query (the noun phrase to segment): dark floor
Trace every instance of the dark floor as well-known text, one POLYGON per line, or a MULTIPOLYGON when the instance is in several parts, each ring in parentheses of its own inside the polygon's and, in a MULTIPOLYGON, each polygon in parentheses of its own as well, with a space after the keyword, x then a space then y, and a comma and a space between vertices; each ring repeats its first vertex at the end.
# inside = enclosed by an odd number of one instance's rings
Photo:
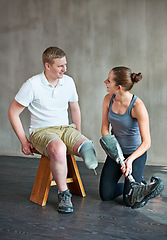
POLYGON ((134 210, 125 206, 122 201, 122 196, 114 201, 106 202, 102 202, 99 197, 98 188, 100 174, 103 164, 101 163, 97 169, 98 176, 95 176, 91 170, 87 170, 83 162, 77 162, 86 192, 87 196, 83 198, 73 195, 74 213, 65 215, 57 212, 57 191, 56 187, 51 187, 47 205, 42 207, 29 201, 29 199, 36 173, 39 161, 39 159, 33 158, 27 158, 0 156, 0 182, 1 186, 0 199, 0 240, 40 240, 55 239, 64 240, 69 239, 74 240, 113 239, 144 240, 167 239, 167 167, 160 167, 146 166, 145 171, 145 177, 148 181, 152 175, 157 175, 163 179, 165 186, 162 196, 159 196, 149 201, 145 207, 134 210))

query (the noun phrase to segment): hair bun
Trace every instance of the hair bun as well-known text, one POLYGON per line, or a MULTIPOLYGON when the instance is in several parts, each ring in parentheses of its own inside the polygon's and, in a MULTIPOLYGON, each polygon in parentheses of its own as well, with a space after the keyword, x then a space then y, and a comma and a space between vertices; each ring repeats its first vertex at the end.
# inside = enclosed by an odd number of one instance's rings
POLYGON ((136 83, 140 81, 142 78, 142 74, 141 73, 135 74, 137 73, 132 73, 131 76, 132 82, 136 83))

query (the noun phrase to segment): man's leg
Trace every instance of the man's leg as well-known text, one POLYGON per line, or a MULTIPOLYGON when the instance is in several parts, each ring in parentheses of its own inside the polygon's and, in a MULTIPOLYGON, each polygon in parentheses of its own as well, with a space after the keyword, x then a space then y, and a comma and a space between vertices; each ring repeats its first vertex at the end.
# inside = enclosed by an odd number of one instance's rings
POLYGON ((85 164, 86 165, 88 169, 92 169, 94 170, 96 169, 98 165, 98 161, 96 155, 94 147, 93 142, 87 139, 83 139, 79 140, 74 146, 75 152, 76 155, 80 156, 84 160, 85 164))
POLYGON ((95 169, 98 165, 98 163, 94 147, 92 142, 78 131, 76 129, 74 124, 73 124, 66 128, 65 133, 63 136, 63 141, 66 145, 67 147, 67 151, 72 154, 76 155, 80 157, 84 160, 85 164, 88 168, 89 169, 95 169))
POLYGON ((71 201, 71 196, 72 196, 69 191, 68 188, 66 181, 67 175, 67 166, 66 153, 67 149, 66 146, 61 139, 63 132, 61 125, 60 127, 43 128, 34 130, 34 131, 30 136, 30 141, 33 145, 35 149, 39 151, 42 154, 50 158, 50 166, 52 173, 54 179, 56 183, 58 188, 59 210, 59 211, 64 213, 73 212, 73 207, 71 201))
POLYGON ((67 152, 66 145, 59 139, 54 139, 48 144, 47 148, 47 152, 50 157, 50 166, 53 176, 58 188, 58 196, 59 204, 58 211, 62 213, 69 213, 73 212, 73 206, 71 200, 72 195, 71 194, 68 189, 67 182, 66 184, 67 172, 67 167, 66 150, 67 152))
POLYGON ((47 152, 50 158, 50 166, 53 176, 54 180, 55 180, 59 191, 64 191, 68 188, 66 183, 67 173, 67 168, 66 151, 67 151, 66 148, 65 144, 59 139, 58 138, 53 140, 48 144, 47 148, 47 152))
POLYGON ((88 141, 90 140, 85 137, 84 137, 80 139, 79 139, 74 146, 73 151, 74 149, 74 153, 76 156, 80 156, 78 152, 78 148, 82 145, 83 142, 88 141))

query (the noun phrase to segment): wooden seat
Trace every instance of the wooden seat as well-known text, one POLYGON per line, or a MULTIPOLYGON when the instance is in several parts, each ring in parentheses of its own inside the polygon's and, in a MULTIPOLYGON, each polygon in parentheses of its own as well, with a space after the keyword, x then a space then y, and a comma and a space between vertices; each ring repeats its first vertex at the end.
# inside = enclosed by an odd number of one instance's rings
MULTIPOLYGON (((52 173, 50 169, 50 159, 47 157, 42 155, 40 161, 38 169, 34 183, 30 198, 30 202, 31 201, 38 204, 42 206, 45 206, 47 201, 50 188, 50 186, 52 186, 56 185, 56 183, 53 179, 52 173)), ((70 154, 67 153, 67 158, 68 174, 67 179, 68 187, 71 193, 74 194, 84 197, 86 196, 85 192, 80 175, 77 165, 74 155, 70 154)), ((37 152, 34 148, 34 153, 40 154, 41 153, 37 152)))

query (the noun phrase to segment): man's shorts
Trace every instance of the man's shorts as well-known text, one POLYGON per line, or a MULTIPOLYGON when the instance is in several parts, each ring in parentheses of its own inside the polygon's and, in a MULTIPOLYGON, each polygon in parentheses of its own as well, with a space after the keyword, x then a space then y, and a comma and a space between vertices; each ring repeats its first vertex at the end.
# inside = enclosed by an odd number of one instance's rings
POLYGON ((58 138, 62 140, 65 144, 67 148, 67 152, 71 154, 74 154, 73 148, 77 141, 83 138, 84 137, 76 128, 75 124, 70 124, 72 125, 64 126, 56 126, 44 128, 39 128, 34 130, 31 134, 29 138, 30 141, 35 149, 45 156, 49 157, 46 150, 49 143, 53 140, 58 138))

